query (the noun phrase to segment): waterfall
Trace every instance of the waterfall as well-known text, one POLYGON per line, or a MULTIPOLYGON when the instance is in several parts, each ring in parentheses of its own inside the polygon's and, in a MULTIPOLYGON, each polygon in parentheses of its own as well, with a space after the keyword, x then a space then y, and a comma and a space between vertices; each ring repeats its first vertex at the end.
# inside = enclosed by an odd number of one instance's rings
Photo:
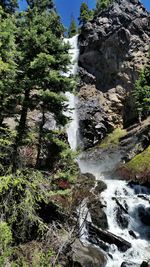
MULTIPOLYGON (((72 93, 68 92, 67 91, 65 95, 66 95, 68 99, 68 110, 66 113, 67 116, 70 117, 71 121, 67 126, 67 129, 66 129, 68 137, 68 141, 72 150, 75 150, 77 147, 77 141, 78 125, 78 121, 76 107, 76 103, 77 99, 75 95, 72 93)), ((69 39, 64 39, 66 40, 64 41, 69 43, 71 47, 69 51, 69 52, 71 56, 71 63, 70 69, 67 74, 68 75, 76 75, 78 66, 78 57, 79 53, 78 44, 78 35, 75 36, 69 39)))
MULTIPOLYGON (((105 154, 102 159, 93 159, 93 157, 87 157, 86 153, 83 152, 78 161, 81 173, 92 173, 96 178, 96 180, 102 180, 107 184, 107 189, 101 193, 100 197, 105 206, 104 210, 107 216, 109 231, 115 235, 116 235, 131 243, 132 247, 125 252, 120 252, 115 245, 109 245, 109 251, 103 253, 107 255, 107 262, 106 267, 120 267, 125 266, 140 267, 142 261, 146 261, 150 260, 150 247, 149 243, 150 239, 150 227, 143 224, 139 216, 139 210, 149 208, 150 200, 150 190, 144 186, 136 185, 129 186, 126 181, 118 180, 120 179, 112 177, 112 171, 120 160, 121 156, 120 151, 110 155, 105 154), (122 216, 121 220, 118 218, 120 214, 118 202, 125 212, 122 216), (123 262, 129 262, 129 265, 122 265, 123 262)), ((77 99, 72 93, 66 93, 69 102, 67 115, 71 117, 72 121, 68 124, 67 129, 68 139, 70 146, 74 151, 77 147, 78 131, 78 120, 76 107, 77 99)), ((72 56, 72 65, 70 68, 69 74, 76 74, 77 70, 77 61, 79 52, 77 44, 78 36, 76 36, 70 39, 64 40, 69 42, 71 46, 70 53, 72 56)), ((80 224, 83 224, 84 218, 87 214, 87 207, 84 199, 81 208, 81 215, 80 224)), ((83 227, 81 240, 86 244, 88 242, 86 238, 87 234, 86 227, 83 227)), ((90 214, 89 213, 86 220, 91 221, 90 214)))

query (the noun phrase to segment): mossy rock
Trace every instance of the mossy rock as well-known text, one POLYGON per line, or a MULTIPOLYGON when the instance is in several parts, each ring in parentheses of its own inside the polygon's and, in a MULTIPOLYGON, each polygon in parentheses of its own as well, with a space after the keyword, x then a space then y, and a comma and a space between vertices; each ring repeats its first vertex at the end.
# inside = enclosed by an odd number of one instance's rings
POLYGON ((137 155, 127 163, 120 167, 118 171, 119 175, 126 179, 129 179, 141 182, 146 182, 150 183, 150 146, 142 152, 137 155))
POLYGON ((101 141, 100 148, 106 149, 112 147, 117 147, 119 145, 120 139, 126 135, 126 130, 120 128, 116 128, 118 129, 115 129, 112 133, 108 134, 102 142, 101 141))

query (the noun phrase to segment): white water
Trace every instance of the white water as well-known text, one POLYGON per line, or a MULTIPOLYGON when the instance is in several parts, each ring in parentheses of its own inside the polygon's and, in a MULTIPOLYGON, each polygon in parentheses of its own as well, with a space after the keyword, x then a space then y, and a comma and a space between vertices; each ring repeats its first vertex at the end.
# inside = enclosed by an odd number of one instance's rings
MULTIPOLYGON (((107 184, 107 188, 101 195, 102 202, 106 204, 105 212, 107 216, 109 228, 109 231, 118 236, 121 237, 132 244, 132 248, 123 253, 118 251, 118 248, 114 245, 109 246, 109 254, 107 254, 108 261, 106 267, 120 267, 123 261, 125 261, 134 263, 134 267, 139 267, 144 260, 150 260, 150 227, 143 224, 140 220, 138 213, 138 207, 141 205, 146 208, 149 207, 150 199, 150 192, 147 188, 140 186, 133 186, 133 188, 130 188, 125 181, 118 180, 117 178, 112 178, 111 173, 113 169, 120 160, 121 154, 117 153, 109 155, 104 155, 105 158, 101 159, 93 159, 93 157, 87 157, 86 153, 84 153, 79 157, 78 162, 79 166, 82 173, 91 173, 95 176, 97 180, 103 180, 107 184), (127 210, 127 214, 122 215, 128 220, 128 225, 124 230, 117 220, 117 215, 118 205, 115 199, 127 210), (133 231, 136 237, 131 236, 129 231, 133 231)), ((72 120, 67 129, 68 136, 68 140, 70 145, 73 150, 77 148, 77 143, 78 121, 76 107, 76 103, 77 99, 74 95, 67 93, 67 95, 69 102, 69 109, 73 111, 68 113, 72 119, 72 120)), ((70 71, 70 74, 76 74, 77 68, 77 60, 79 52, 77 48, 77 36, 68 40, 72 47, 70 51, 72 55, 72 63, 76 61, 70 71)), ((88 212, 85 201, 83 203, 83 207, 81 207, 80 222, 80 226, 83 225, 84 218, 87 216, 87 220, 91 221, 90 215, 86 213, 88 212)), ((82 241, 86 244, 86 240, 87 232, 86 227, 82 227, 81 234, 82 241)))
MULTIPOLYGON (((68 110, 66 113, 67 116, 70 117, 71 121, 67 127, 66 132, 67 130, 68 140, 68 141, 72 150, 74 150, 77 148, 77 144, 78 126, 78 121, 76 107, 76 103, 77 99, 75 95, 69 92, 68 91, 65 95, 67 96, 68 100, 68 110)), ((75 36, 69 39, 65 39, 65 42, 69 42, 71 48, 69 52, 71 56, 72 60, 71 61, 72 63, 68 72, 67 75, 76 75, 78 66, 78 57, 79 53, 78 44, 78 35, 75 36)))

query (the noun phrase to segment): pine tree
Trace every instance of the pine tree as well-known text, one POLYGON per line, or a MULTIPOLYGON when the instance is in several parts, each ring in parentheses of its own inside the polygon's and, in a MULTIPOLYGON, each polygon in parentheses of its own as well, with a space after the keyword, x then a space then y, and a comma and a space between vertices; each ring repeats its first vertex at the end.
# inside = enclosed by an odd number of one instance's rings
POLYGON ((77 33, 78 32, 76 23, 74 18, 72 15, 71 20, 70 26, 68 32, 68 37, 70 38, 76 35, 77 33))
POLYGON ((142 116, 146 117, 149 115, 150 111, 150 54, 149 52, 148 62, 144 69, 141 72, 139 76, 139 79, 136 81, 135 86, 133 93, 133 97, 136 109, 138 113, 139 118, 139 122, 141 122, 141 120, 142 116))
POLYGON ((80 11, 79 24, 82 25, 83 25, 88 21, 93 18, 93 12, 91 9, 90 11, 86 2, 84 2, 81 4, 80 11))
POLYGON ((15 19, 13 16, 7 15, 6 14, 2 9, 0 6, 0 26, 1 24, 0 31, 0 126, 2 126, 2 123, 5 118, 12 115, 16 106, 18 93, 18 89, 16 87, 16 70, 17 72, 16 56, 17 52, 16 51, 15 38, 16 30, 15 23, 15 19))
POLYGON ((17 160, 17 150, 19 145, 21 145, 25 136, 27 130, 27 113, 30 108, 40 109, 42 117, 38 132, 39 132, 38 143, 37 167, 39 165, 39 161, 44 133, 43 127, 45 122, 45 113, 48 111, 52 113, 58 125, 64 125, 67 121, 66 117, 62 114, 66 106, 64 102, 66 99, 63 94, 66 91, 72 90, 73 84, 70 78, 63 75, 67 70, 70 60, 68 53, 69 46, 63 42, 62 36, 63 36, 64 29, 60 22, 59 17, 53 9, 49 11, 49 5, 45 10, 41 11, 35 5, 34 8, 27 10, 20 21, 18 40, 19 40, 19 47, 21 56, 19 68, 20 70, 18 78, 18 86, 22 89, 24 97, 23 98, 22 107, 15 147, 14 150, 14 169, 16 168, 17 160), (32 101, 32 94, 34 88, 34 101, 32 101))
POLYGON ((2 6, 2 7, 4 11, 4 12, 9 13, 14 13, 16 9, 18 6, 18 1, 16 0, 0 0, 0 6, 2 6))
POLYGON ((95 12, 97 13, 108 7, 113 1, 114 0, 97 0, 96 4, 96 8, 95 12))
POLYGON ((27 0, 27 2, 31 9, 33 9, 35 7, 42 11, 44 11, 46 9, 50 9, 54 7, 53 1, 51 0, 27 0))

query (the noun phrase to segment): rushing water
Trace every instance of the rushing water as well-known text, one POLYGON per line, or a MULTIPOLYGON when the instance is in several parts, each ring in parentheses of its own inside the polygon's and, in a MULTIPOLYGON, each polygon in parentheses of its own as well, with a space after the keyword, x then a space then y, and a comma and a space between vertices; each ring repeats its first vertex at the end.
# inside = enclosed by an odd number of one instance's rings
MULTIPOLYGON (((120 160, 121 154, 118 152, 110 155, 104 155, 104 159, 94 159, 92 157, 87 157, 86 153, 84 153, 79 157, 78 162, 80 169, 82 173, 92 173, 96 178, 96 180, 104 180, 108 188, 101 194, 101 199, 105 206, 105 212, 107 216, 109 231, 118 236, 131 243, 132 247, 125 252, 119 252, 117 247, 114 245, 109 245, 109 253, 107 253, 107 267, 121 267, 122 262, 131 262, 134 264, 129 266, 139 267, 143 260, 147 261, 150 260, 150 227, 143 224, 139 217, 139 208, 141 207, 148 208, 150 203, 150 190, 144 186, 136 185, 131 186, 127 185, 127 182, 117 179, 112 179, 111 174, 112 170, 120 160), (124 219, 120 222, 118 218, 118 203, 123 209, 122 217, 124 219)), ((68 140, 72 149, 75 150, 77 146, 78 120, 77 116, 76 103, 77 99, 73 94, 67 93, 69 104, 68 114, 72 119, 72 120, 67 129, 68 136, 68 140)), ((78 37, 76 36, 68 40, 72 48, 70 52, 72 55, 72 66, 70 70, 70 74, 76 74, 77 68, 77 61, 79 52, 78 50, 77 43, 78 37)), ((83 203, 83 209, 81 206, 81 224, 82 224, 87 213, 86 203, 83 203)), ((85 227, 83 227, 82 234, 82 242, 86 242, 87 231, 85 227)), ((89 213, 86 219, 91 220, 89 213)))

